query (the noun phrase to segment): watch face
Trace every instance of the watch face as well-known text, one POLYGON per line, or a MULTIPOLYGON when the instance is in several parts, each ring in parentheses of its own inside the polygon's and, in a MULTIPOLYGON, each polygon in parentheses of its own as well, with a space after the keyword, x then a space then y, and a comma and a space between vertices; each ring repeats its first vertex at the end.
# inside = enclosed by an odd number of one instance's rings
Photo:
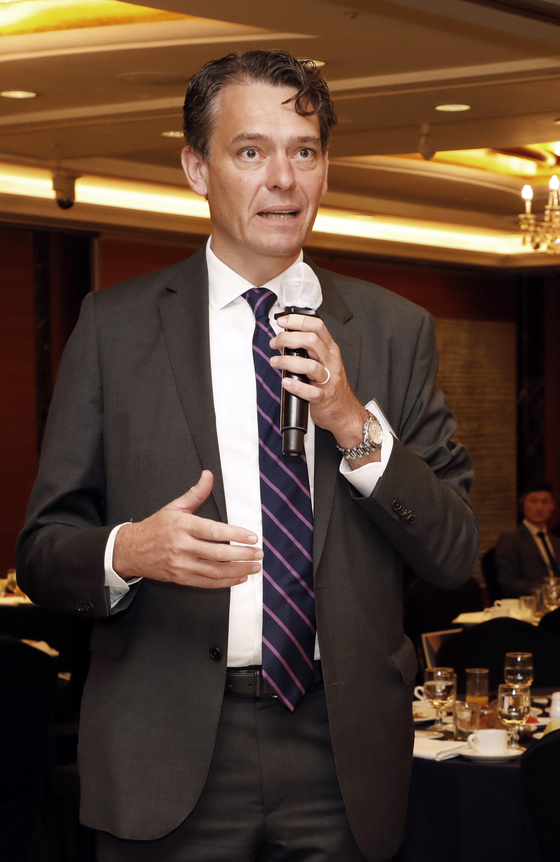
POLYGON ((378 446, 382 443, 383 439, 383 432, 382 427, 378 420, 374 419, 370 424, 369 428, 368 437, 374 444, 378 446))

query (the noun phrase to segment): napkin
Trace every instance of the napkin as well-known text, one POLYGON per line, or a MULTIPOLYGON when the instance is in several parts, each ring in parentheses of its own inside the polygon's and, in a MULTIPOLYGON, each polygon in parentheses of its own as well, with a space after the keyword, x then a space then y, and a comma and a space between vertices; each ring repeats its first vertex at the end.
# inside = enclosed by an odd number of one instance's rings
POLYGON ((428 759, 439 761, 449 759, 457 756, 464 750, 469 748, 468 743, 458 741, 433 739, 422 737, 415 737, 414 744, 413 756, 428 759))

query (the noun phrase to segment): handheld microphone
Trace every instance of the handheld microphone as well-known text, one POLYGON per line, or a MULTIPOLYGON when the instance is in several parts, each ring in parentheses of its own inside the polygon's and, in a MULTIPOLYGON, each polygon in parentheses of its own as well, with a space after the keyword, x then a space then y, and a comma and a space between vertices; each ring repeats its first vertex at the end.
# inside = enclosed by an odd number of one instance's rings
MULTIPOLYGON (((290 314, 296 314, 319 317, 316 310, 322 302, 322 294, 319 282, 313 270, 306 263, 300 263, 283 282, 280 291, 285 310, 275 315, 275 318, 290 314)), ((302 455, 304 451, 304 438, 307 431, 309 406, 308 401, 286 391, 283 387, 281 409, 281 428, 283 439, 283 455, 302 455)), ((284 355, 307 357, 307 351, 303 348, 292 349, 284 348, 284 355)), ((309 382, 307 375, 300 375, 284 370, 283 377, 289 377, 305 383, 309 382)))

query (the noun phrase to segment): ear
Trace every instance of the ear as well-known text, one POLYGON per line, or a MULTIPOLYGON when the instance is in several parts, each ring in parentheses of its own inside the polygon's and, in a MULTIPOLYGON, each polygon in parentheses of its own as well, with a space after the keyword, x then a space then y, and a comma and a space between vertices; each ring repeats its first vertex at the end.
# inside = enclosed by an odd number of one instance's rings
POLYGON ((329 159, 328 150, 326 150, 323 156, 324 163, 325 167, 325 171, 323 185, 321 195, 322 198, 326 193, 328 189, 328 179, 329 159))
POLYGON ((185 147, 182 151, 181 160, 183 169, 191 189, 197 194, 203 197, 207 196, 208 189, 207 178, 207 164, 198 153, 194 152, 191 148, 185 147))

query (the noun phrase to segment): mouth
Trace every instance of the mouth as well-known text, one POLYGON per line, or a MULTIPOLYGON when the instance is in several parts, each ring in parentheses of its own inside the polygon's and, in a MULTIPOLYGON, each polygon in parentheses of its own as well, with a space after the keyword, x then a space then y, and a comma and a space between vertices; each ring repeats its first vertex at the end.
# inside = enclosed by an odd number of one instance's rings
POLYGON ((277 209, 273 210, 267 211, 262 211, 258 213, 259 216, 267 219, 278 220, 289 220, 294 218, 299 215, 299 210, 283 209, 277 209))

